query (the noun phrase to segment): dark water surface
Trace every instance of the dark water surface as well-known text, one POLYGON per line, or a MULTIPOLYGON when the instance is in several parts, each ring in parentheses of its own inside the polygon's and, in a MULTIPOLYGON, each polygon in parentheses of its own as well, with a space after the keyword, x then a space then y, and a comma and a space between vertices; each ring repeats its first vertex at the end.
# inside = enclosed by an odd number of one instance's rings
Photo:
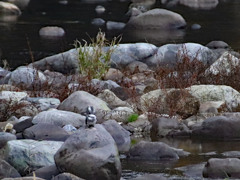
MULTIPOLYGON (((125 15, 128 10, 129 2, 127 1, 113 0, 108 2, 92 1, 94 3, 87 3, 83 0, 69 0, 67 4, 61 3, 56 0, 31 0, 27 7, 23 11, 22 15, 15 21, 11 22, 4 22, 0 16, 0 48, 2 52, 2 59, 6 59, 9 63, 11 68, 15 68, 21 65, 25 65, 33 60, 35 61, 47 56, 68 50, 73 47, 74 40, 79 40, 84 39, 89 40, 89 36, 94 38, 100 28, 92 25, 90 21, 94 18, 99 17, 107 21, 127 22, 129 18, 125 15), (48 25, 64 27, 66 33, 65 37, 57 40, 49 40, 40 38, 38 33, 40 28, 48 25), (95 12, 96 5, 102 5, 106 8, 106 12, 100 15, 95 12), (30 57, 32 52, 33 58, 30 57)), ((102 30, 106 32, 108 38, 122 34, 122 43, 133 42, 147 42, 152 43, 158 46, 168 43, 197 42, 204 45, 213 40, 222 40, 228 43, 236 51, 240 50, 240 1, 238 0, 221 0, 216 8, 211 10, 196 10, 181 6, 177 6, 169 9, 179 13, 184 17, 188 24, 187 28, 178 34, 171 33, 167 35, 159 31, 139 32, 126 32, 106 31, 105 27, 101 27, 102 30), (198 23, 203 27, 199 30, 193 30, 190 28, 193 23, 198 23)), ((163 7, 159 1, 157 1, 155 7, 163 7)))
MULTIPOLYGON (((123 174, 124 179, 128 179, 139 176, 143 174, 161 174, 171 179, 176 179, 180 180, 181 179, 188 178, 194 180, 199 179, 203 179, 202 174, 202 170, 208 159, 213 158, 227 158, 221 154, 230 151, 240 151, 240 141, 230 141, 208 140, 203 140, 187 138, 173 139, 172 138, 166 139, 167 138, 161 139, 155 139, 154 137, 154 141, 160 141, 165 143, 173 147, 178 148, 191 153, 189 156, 184 157, 180 157, 180 159, 175 161, 141 161, 125 159, 122 160, 123 174), (202 168, 195 168, 200 167, 202 168)), ((144 139, 148 141, 151 139, 144 139)), ((142 140, 141 138, 136 141, 142 140)))

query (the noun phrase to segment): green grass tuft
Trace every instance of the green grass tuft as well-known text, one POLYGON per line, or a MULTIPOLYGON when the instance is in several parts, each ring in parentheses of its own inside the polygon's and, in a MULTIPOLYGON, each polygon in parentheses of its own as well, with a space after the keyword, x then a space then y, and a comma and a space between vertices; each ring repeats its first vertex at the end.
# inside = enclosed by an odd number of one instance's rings
POLYGON ((128 118, 128 122, 134 122, 138 119, 139 115, 135 113, 133 114, 131 114, 128 118))

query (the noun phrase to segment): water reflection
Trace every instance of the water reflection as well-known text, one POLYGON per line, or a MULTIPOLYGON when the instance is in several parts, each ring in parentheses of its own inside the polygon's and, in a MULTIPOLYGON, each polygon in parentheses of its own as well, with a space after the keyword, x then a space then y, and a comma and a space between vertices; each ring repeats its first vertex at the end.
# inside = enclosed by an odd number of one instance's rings
POLYGON ((6 25, 7 27, 8 23, 16 22, 18 19, 18 15, 6 15, 2 14, 1 16, 0 14, 0 22, 2 25, 6 25))
MULTIPOLYGON (((209 140, 205 140, 186 138, 162 138, 152 137, 152 141, 158 141, 163 142, 167 144, 172 147, 182 149, 191 153, 188 157, 182 157, 176 161, 140 161, 124 159, 122 160, 123 176, 127 176, 130 177, 132 172, 132 177, 140 174, 144 172, 151 173, 162 173, 170 175, 182 176, 186 176, 192 178, 196 178, 201 179, 202 175, 202 170, 206 162, 211 158, 225 158, 222 153, 230 151, 240 151, 239 146, 240 148, 240 141, 223 141, 209 140)), ((142 140, 150 140, 149 138, 143 139, 145 138, 134 138, 134 142, 136 143, 142 140)))
POLYGON ((156 45, 160 45, 169 42, 174 42, 183 40, 185 34, 184 30, 160 30, 154 29, 146 30, 136 29, 138 30, 133 29, 135 30, 129 30, 124 33, 124 38, 131 39, 133 39, 138 42, 146 42, 151 43, 156 45))

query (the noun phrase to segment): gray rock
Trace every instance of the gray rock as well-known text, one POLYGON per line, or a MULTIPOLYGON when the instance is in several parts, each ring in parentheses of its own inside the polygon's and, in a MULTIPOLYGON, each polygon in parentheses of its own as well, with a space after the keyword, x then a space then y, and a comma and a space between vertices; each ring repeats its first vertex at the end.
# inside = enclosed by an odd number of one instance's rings
POLYGON ((183 172, 183 174, 184 176, 193 178, 194 176, 194 180, 196 176, 197 180, 199 178, 203 179, 202 174, 203 168, 204 170, 205 163, 201 163, 199 164, 193 164, 189 165, 176 168, 175 169, 179 171, 183 172))
POLYGON ((98 97, 107 103, 110 108, 123 107, 130 107, 130 106, 127 102, 123 101, 116 96, 113 92, 107 89, 103 91, 96 96, 98 97))
POLYGON ((85 180, 83 179, 78 177, 72 174, 68 173, 62 173, 58 175, 51 179, 52 180, 85 180))
POLYGON ((126 66, 126 70, 131 72, 132 73, 140 72, 140 73, 144 72, 148 72, 151 71, 147 65, 145 63, 137 61, 133 61, 132 63, 128 64, 128 66, 126 66))
POLYGON ((15 5, 11 3, 4 2, 0 2, 0 12, 1 14, 10 15, 19 15, 21 14, 21 10, 15 5))
POLYGON ((51 180, 52 178, 53 177, 59 174, 59 172, 56 166, 54 165, 56 164, 50 166, 46 166, 38 169, 36 171, 35 170, 33 175, 33 173, 32 173, 26 176, 31 176, 32 178, 35 173, 36 178, 37 177, 42 178, 47 180, 51 180))
POLYGON ((24 130, 23 132, 23 136, 25 139, 42 140, 62 141, 65 141, 70 135, 62 128, 58 126, 51 124, 40 123, 38 124, 37 124, 24 130))
POLYGON ((178 2, 182 5, 186 5, 184 6, 190 7, 196 9, 202 9, 207 10, 215 8, 217 6, 219 2, 218 0, 181 0, 178 2))
POLYGON ((60 100, 56 98, 46 98, 33 97, 25 99, 30 102, 41 112, 41 111, 45 111, 52 108, 57 108, 60 103, 60 100))
POLYGON ((13 128, 15 129, 17 133, 23 132, 24 130, 32 126, 33 125, 32 122, 32 118, 30 117, 26 119, 25 119, 14 124, 13 128))
POLYGON ((111 80, 107 80, 105 81, 97 79, 92 79, 91 82, 94 87, 98 87, 100 89, 107 89, 112 90, 116 88, 118 88, 121 86, 119 85, 115 82, 111 80))
POLYGON ((96 111, 96 114, 99 119, 103 118, 99 114, 107 112, 110 110, 106 103, 107 102, 105 102, 99 98, 94 96, 87 92, 83 91, 77 91, 73 93, 60 104, 58 108, 60 110, 62 110, 74 112, 82 114, 84 114, 86 111, 87 106, 93 106, 96 111))
POLYGON ((147 114, 143 114, 139 116, 137 120, 133 122, 129 122, 124 128, 125 128, 132 133, 136 135, 141 135, 139 136, 146 135, 150 135, 150 132, 152 125, 148 119, 148 115, 147 114))
POLYGON ((240 156, 240 151, 226 151, 228 152, 224 152, 220 154, 222 155, 229 158, 229 157, 234 158, 239 158, 240 156))
POLYGON ((10 164, 3 160, 0 160, 0 179, 6 178, 10 178, 10 177, 12 178, 21 177, 21 176, 15 168, 10 165, 10 164))
POLYGON ((190 29, 197 30, 201 29, 201 25, 199 24, 194 24, 190 27, 192 28, 190 29))
POLYGON ((127 24, 127 28, 142 29, 162 29, 166 30, 173 29, 178 29, 182 28, 186 26, 186 22, 182 16, 178 14, 168 10, 162 9, 154 9, 150 10, 137 16, 131 18, 127 24))
POLYGON ((16 136, 10 133, 4 132, 0 132, 0 149, 6 145, 8 141, 15 140, 16 140, 16 136))
MULTIPOLYGON (((5 178, 1 180, 33 180, 33 177, 22 177, 18 178, 5 178)), ((34 180, 46 180, 41 178, 36 177, 35 176, 34 180)))
POLYGON ((16 102, 18 102, 27 98, 28 96, 29 95, 25 92, 21 92, 9 91, 1 91, 0 94, 0 100, 5 103, 16 102))
POLYGON ((147 64, 150 67, 156 68, 157 67, 166 66, 171 68, 172 67, 176 67, 177 63, 182 61, 185 57, 189 57, 190 61, 197 60, 201 62, 206 65, 211 64, 216 60, 215 57, 214 53, 208 48, 199 44, 195 43, 186 43, 184 44, 167 44, 160 47, 157 52, 154 56, 150 57, 144 61, 143 62, 147 64))
POLYGON ((73 126, 70 124, 63 126, 63 129, 68 132, 71 133, 76 131, 77 129, 73 126))
MULTIPOLYGON (((0 84, 7 84, 8 80, 6 80, 6 79, 9 73, 10 75, 11 72, 7 70, 0 67, 0 84)), ((1 49, 0 51, 0 59, 1 57, 1 49)))
POLYGON ((101 18, 94 18, 91 22, 91 24, 98 26, 101 26, 105 25, 105 20, 104 20, 101 18))
POLYGON ((111 66, 118 69, 124 68, 129 64, 135 61, 143 61, 147 58, 152 56, 152 55, 156 53, 157 49, 157 47, 151 44, 145 43, 137 43, 133 44, 119 44, 114 51, 111 56, 111 66))
POLYGON ((178 128, 179 124, 178 120, 175 118, 168 118, 163 117, 155 119, 152 122, 152 128, 151 130, 152 134, 159 135, 157 136, 163 137, 167 136, 169 133, 170 132, 177 128, 178 128))
POLYGON ((76 73, 79 72, 78 55, 78 50, 76 49, 71 49, 71 50, 61 53, 51 56, 44 58, 29 65, 30 66, 34 67, 42 71, 48 70, 53 71, 60 72, 64 74, 76 73))
POLYGON ((29 102, 25 100, 21 100, 23 101, 20 101, 14 105, 10 108, 8 109, 12 109, 12 114, 10 115, 13 115, 17 117, 18 118, 22 117, 23 116, 34 116, 39 112, 37 108, 32 104, 29 102))
POLYGON ((109 68, 105 75, 104 74, 104 78, 105 80, 109 80, 116 81, 117 82, 122 80, 124 76, 124 75, 120 70, 113 68, 109 68))
POLYGON ((8 84, 12 85, 29 90, 33 90, 32 89, 36 90, 42 88, 47 83, 45 75, 41 72, 33 68, 23 66, 18 68, 12 72, 10 78, 8 82, 8 84))
POLYGON ((197 114, 200 104, 199 105, 199 100, 188 92, 188 90, 178 89, 156 89, 158 90, 150 91, 151 92, 145 94, 140 97, 140 101, 138 103, 138 108, 144 112, 151 112, 159 114, 164 114, 173 115, 177 114, 185 118, 189 117, 193 115, 197 114))
POLYGON ((149 160, 159 160, 170 159, 174 160, 179 159, 179 157, 178 155, 171 147, 164 143, 160 142, 151 142, 141 141, 130 149, 129 154, 130 159, 149 160))
POLYGON ((32 140, 11 140, 13 141, 8 141, 8 142, 1 150, 1 157, 14 167, 21 175, 25 175, 35 170, 45 166, 49 166, 54 164, 54 160, 53 157, 54 155, 64 142, 48 141, 40 141, 40 142, 32 140))
POLYGON ((189 88, 187 88, 188 92, 193 96, 197 98, 200 102, 201 103, 209 101, 221 101, 225 102, 228 111, 233 112, 238 112, 240 107, 240 95, 238 91, 229 86, 219 85, 194 85, 189 88))
POLYGON ((63 111, 54 109, 53 110, 45 111, 41 112, 33 118, 32 122, 33 124, 44 123, 53 124, 62 127, 66 125, 70 124, 77 128, 81 128, 85 127, 85 116, 83 116, 79 114, 67 111, 63 111))
POLYGON ((230 75, 235 73, 233 72, 238 72, 238 67, 240 63, 240 59, 231 54, 231 52, 226 51, 205 71, 205 76, 213 75, 230 76, 232 76, 230 75))
POLYGON ((98 5, 97 7, 96 5, 95 11, 99 14, 100 14, 104 13, 106 9, 104 9, 106 8, 100 5, 98 5))
POLYGON ((134 7, 130 9, 129 10, 126 14, 128 16, 130 16, 130 18, 136 16, 140 15, 141 13, 142 15, 142 11, 139 9, 135 7, 134 7))
POLYGON ((106 26, 108 31, 109 30, 118 30, 125 29, 123 28, 127 25, 126 24, 121 22, 107 21, 106 26))
POLYGON ((6 1, 15 5, 22 10, 25 9, 28 5, 30 1, 31 0, 8 0, 6 1))
POLYGON ((118 151, 114 140, 112 137, 105 129, 102 125, 96 124, 95 127, 82 130, 78 132, 73 134, 67 139, 63 145, 55 155, 55 162, 58 168, 62 172, 68 172, 85 179, 93 179, 91 180, 100 179, 120 179, 121 173, 121 165, 120 160, 118 155, 118 151))
POLYGON ((106 114, 104 117, 105 120, 113 119, 117 121, 118 122, 128 123, 128 119, 131 114, 134 114, 134 112, 131 108, 127 107, 118 107, 114 109, 106 114))
POLYGON ((61 37, 65 35, 65 32, 63 28, 55 26, 46 26, 48 27, 44 27, 39 30, 39 35, 44 38, 52 38, 61 37))
POLYGON ((224 159, 213 158, 209 159, 205 166, 203 170, 203 177, 206 178, 240 178, 240 174, 239 170, 240 166, 240 159, 236 158, 228 158, 224 159))
POLYGON ((226 42, 222 41, 212 41, 210 42, 205 46, 211 49, 229 49, 230 47, 226 42))
POLYGON ((240 132, 240 119, 235 117, 216 116, 207 119, 204 121, 203 122, 201 126, 195 129, 193 129, 192 134, 192 136, 200 138, 215 139, 239 139, 240 137, 239 130, 240 132))
POLYGON ((104 127, 111 135, 115 141, 117 145, 119 152, 128 152, 130 148, 131 142, 130 135, 131 134, 127 131, 120 125, 114 120, 110 120, 106 121, 102 124, 104 127))

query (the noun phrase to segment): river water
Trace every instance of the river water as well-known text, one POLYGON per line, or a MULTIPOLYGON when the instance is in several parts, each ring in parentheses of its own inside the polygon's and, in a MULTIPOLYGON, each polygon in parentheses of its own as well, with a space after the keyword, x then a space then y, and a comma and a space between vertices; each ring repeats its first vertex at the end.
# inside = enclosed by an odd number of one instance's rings
MULTIPOLYGON (((147 42, 152 43, 158 46, 168 43, 196 42, 204 45, 213 40, 222 40, 228 43, 236 51, 240 50, 240 42, 238 39, 240 36, 240 0, 221 0, 217 7, 211 10, 196 10, 181 6, 172 7, 167 9, 180 13, 184 17, 188 24, 187 28, 181 32, 179 36, 172 35, 168 36, 157 31, 152 31, 145 33, 132 31, 128 32, 120 31, 107 31, 105 27, 98 27, 91 24, 92 18, 101 18, 107 21, 127 22, 128 18, 126 15, 130 3, 127 1, 114 0, 106 2, 91 0, 92 3, 86 3, 86 0, 71 0, 67 1, 53 0, 31 0, 27 7, 23 10, 21 16, 11 22, 6 22, 0 15, 0 47, 2 56, 1 59, 6 59, 10 65, 11 68, 15 68, 21 65, 24 65, 32 61, 36 61, 44 57, 64 51, 74 47, 73 44, 76 39, 80 40, 83 39, 88 40, 96 35, 100 28, 105 31, 108 38, 110 39, 114 36, 122 35, 122 43, 147 42), (66 34, 64 38, 52 40, 40 38, 39 33, 40 28, 48 25, 64 27, 66 34), (100 4, 106 8, 106 12, 102 14, 96 14, 95 7, 100 4), (189 27, 195 23, 200 24, 202 28, 198 30, 193 30, 189 27)), ((154 7, 166 8, 158 0, 154 7)))
MULTIPOLYGON (((8 22, 4 21, 0 17, 0 48, 2 56, 1 59, 6 59, 12 69, 40 59, 44 57, 64 51, 74 47, 73 44, 76 39, 80 40, 82 39, 89 40, 89 37, 95 37, 100 28, 91 24, 91 19, 99 17, 107 21, 127 22, 129 18, 125 15, 128 10, 129 2, 125 1, 112 1, 106 2, 96 1, 92 3, 87 3, 83 0, 73 0, 65 1, 49 0, 31 0, 27 7, 23 11, 22 15, 14 21, 8 22), (42 39, 38 34, 41 27, 48 25, 59 26, 65 29, 66 34, 63 38, 57 39, 42 39), (100 15, 95 12, 96 5, 102 5, 106 8, 106 12, 100 15)), ((160 46, 167 43, 173 43, 196 42, 204 45, 213 40, 222 40, 226 42, 236 51, 240 50, 240 0, 220 0, 219 6, 211 10, 196 10, 181 6, 169 8, 171 10, 179 13, 184 17, 188 24, 186 29, 182 31, 180 36, 170 36, 166 37, 165 35, 155 31, 142 35, 141 32, 107 31, 105 27, 101 27, 102 31, 105 31, 108 38, 110 39, 114 36, 122 35, 122 43, 148 42, 160 46), (190 28, 193 23, 201 24, 201 29, 197 30, 193 30, 190 28)), ((188 165, 200 164, 207 161, 211 157, 221 157, 221 153, 227 151, 239 150, 240 142, 232 141, 205 141, 186 139, 181 140, 171 139, 161 139, 161 140, 174 147, 183 149, 192 153, 188 158, 182 158, 178 161, 174 162, 142 162, 130 161, 126 159, 122 159, 123 169, 123 178, 133 177, 143 173, 154 173, 173 174, 178 175, 179 171, 175 171, 176 168, 188 165), (209 152, 215 152, 214 156, 204 155, 200 154, 209 152)), ((195 178, 199 178, 200 171, 189 176, 195 178)), ((155 7, 163 7, 158 1, 155 7)))

